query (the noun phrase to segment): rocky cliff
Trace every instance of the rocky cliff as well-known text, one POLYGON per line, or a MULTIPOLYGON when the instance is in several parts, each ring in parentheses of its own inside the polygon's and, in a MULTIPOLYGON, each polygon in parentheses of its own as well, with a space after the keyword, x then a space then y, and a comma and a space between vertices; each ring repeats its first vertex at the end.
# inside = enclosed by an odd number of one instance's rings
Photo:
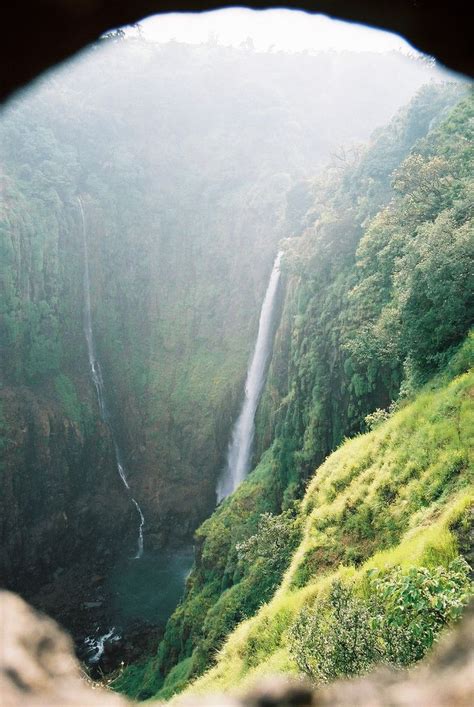
POLYGON ((436 70, 395 54, 383 58, 387 73, 397 70, 398 82, 387 85, 381 71, 366 78, 372 55, 277 56, 217 47, 155 46, 137 39, 122 42, 111 39, 94 47, 76 64, 43 80, 34 94, 19 97, 4 111, 0 128, 1 344, 3 476, 1 574, 4 582, 62 618, 77 605, 77 591, 88 604, 89 576, 102 576, 104 567, 133 548, 137 521, 115 468, 110 430, 101 420, 90 373, 83 328, 84 288, 84 251, 79 199, 83 204, 90 263, 90 297, 94 333, 114 430, 124 458, 130 486, 145 514, 145 548, 152 549, 187 540, 215 505, 215 481, 222 467, 231 427, 238 409, 246 368, 256 332, 260 307, 278 241, 294 234, 307 207, 306 178, 318 171, 337 141, 362 139, 436 70), (345 119, 347 102, 352 105, 353 121, 345 119), (299 89, 294 76, 305 77, 299 89), (337 77, 337 94, 330 93, 337 77))

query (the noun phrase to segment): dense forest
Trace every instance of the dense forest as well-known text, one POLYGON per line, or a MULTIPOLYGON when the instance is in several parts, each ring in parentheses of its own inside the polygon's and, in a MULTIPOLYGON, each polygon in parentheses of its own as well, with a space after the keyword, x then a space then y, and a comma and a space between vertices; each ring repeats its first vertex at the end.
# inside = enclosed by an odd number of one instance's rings
POLYGON ((170 580, 173 604, 158 617, 147 616, 146 639, 113 676, 112 687, 138 699, 169 698, 191 685, 191 690, 233 689, 265 673, 304 674, 318 683, 365 672, 378 662, 406 667, 422 658, 445 627, 458 618, 471 593, 472 448, 473 264, 473 94, 468 84, 448 78, 427 60, 395 54, 332 52, 288 54, 214 45, 157 44, 114 33, 10 103, 0 117, 0 430, 2 493, 0 497, 0 571, 7 585, 62 622, 79 643, 95 624, 105 632, 115 621, 108 575, 136 551, 138 511, 142 514, 145 559, 152 563, 194 545, 194 563, 181 600, 170 580), (252 472, 234 493, 216 506, 216 488, 240 406, 268 280, 277 251, 283 251, 273 350, 255 420, 252 472))

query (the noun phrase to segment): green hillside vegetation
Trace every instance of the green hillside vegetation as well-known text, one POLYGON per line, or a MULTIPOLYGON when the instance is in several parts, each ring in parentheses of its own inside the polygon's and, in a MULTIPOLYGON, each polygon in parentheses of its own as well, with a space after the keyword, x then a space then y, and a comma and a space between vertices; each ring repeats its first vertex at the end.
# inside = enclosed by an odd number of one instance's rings
POLYGON ((319 682, 364 672, 380 660, 401 667, 421 658, 437 638, 441 629, 457 618, 473 591, 469 577, 469 538, 474 501, 473 482, 474 414, 473 410, 474 372, 463 372, 474 363, 474 337, 470 338, 454 359, 448 371, 371 432, 344 443, 315 473, 301 505, 299 520, 304 526, 303 536, 281 584, 271 601, 263 605, 255 617, 240 624, 219 653, 216 666, 189 688, 194 692, 237 689, 259 676, 274 672, 305 673, 319 682))
POLYGON ((155 652, 118 673, 112 686, 133 697, 169 699, 182 690, 234 690, 266 672, 305 673, 317 683, 364 672, 378 661, 404 667, 422 658, 444 628, 457 619, 469 595, 472 443, 474 267, 473 210, 474 93, 462 82, 440 83, 436 66, 392 52, 375 57, 368 53, 283 54, 209 45, 160 44, 116 34, 90 48, 77 62, 40 80, 36 90, 11 100, 0 121, 0 421, 1 474, 5 481, 0 496, 1 570, 19 593, 54 586, 64 608, 77 613, 82 590, 136 546, 136 515, 117 472, 111 428, 101 422, 84 335, 84 234, 89 258, 91 314, 110 415, 132 491, 145 515, 145 550, 151 554, 190 541, 195 530, 195 562, 181 602, 170 617, 155 652), (214 510, 216 484, 238 409, 268 275, 278 248, 284 250, 273 355, 256 420, 253 471, 235 493, 214 510), (69 592, 69 571, 77 572, 77 594, 69 592))
MULTIPOLYGON (((472 131, 473 97, 458 86, 426 87, 387 127, 376 132, 367 150, 332 166, 323 176, 306 183, 293 197, 311 203, 299 225, 301 237, 284 242, 285 300, 266 388, 258 413, 256 467, 247 480, 196 532, 196 564, 187 583, 186 596, 170 619, 156 656, 145 663, 127 668, 114 685, 132 696, 168 698, 211 667, 230 632, 239 624, 214 669, 198 684, 200 688, 230 687, 242 678, 278 669, 296 671, 297 663, 282 646, 306 596, 328 596, 333 579, 354 579, 355 596, 367 585, 366 570, 379 552, 392 548, 390 564, 409 568, 403 557, 405 549, 413 555, 413 567, 445 568, 457 556, 451 522, 463 524, 468 501, 463 490, 467 483, 469 378, 437 383, 436 392, 427 390, 408 407, 403 406, 452 359, 472 324, 472 131), (311 502, 320 527, 308 537, 307 524, 311 502), (320 468, 314 477, 314 471, 347 437, 355 437, 320 468), (454 418, 437 419, 441 408, 453 404, 454 418), (395 416, 368 436, 359 435, 391 416, 399 408, 395 416), (441 552, 428 562, 431 539, 441 552), (331 487, 329 473, 343 459, 331 487), (313 478, 308 494, 299 509, 308 481, 313 478), (356 487, 366 502, 358 507, 356 487), (438 411, 424 418, 426 405, 438 411), (318 479, 328 477, 319 493, 318 479), (278 535, 278 548, 269 541, 278 535), (387 513, 376 510, 385 503, 387 513)), ((455 566, 445 571, 459 576, 463 587, 463 570, 455 566)), ((391 581, 402 582, 395 569, 391 581)))

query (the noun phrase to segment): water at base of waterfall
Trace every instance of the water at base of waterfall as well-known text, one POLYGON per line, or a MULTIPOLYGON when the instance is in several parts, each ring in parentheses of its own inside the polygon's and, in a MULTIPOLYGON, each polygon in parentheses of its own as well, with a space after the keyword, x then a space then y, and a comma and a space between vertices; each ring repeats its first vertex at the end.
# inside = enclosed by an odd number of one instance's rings
POLYGON ((86 662, 91 665, 95 665, 99 663, 105 651, 106 642, 113 643, 121 640, 120 634, 116 632, 115 626, 108 631, 100 636, 99 629, 98 627, 95 635, 89 636, 83 641, 86 649, 86 662))
POLYGON ((109 574, 101 590, 111 598, 107 605, 107 613, 110 624, 96 626, 93 632, 84 639, 81 651, 84 661, 93 668, 99 666, 106 652, 114 649, 114 644, 124 641, 126 645, 129 626, 137 625, 164 626, 167 620, 176 607, 183 594, 186 580, 190 572, 194 558, 194 547, 188 546, 151 552, 146 550, 139 560, 125 559, 119 562, 109 574))

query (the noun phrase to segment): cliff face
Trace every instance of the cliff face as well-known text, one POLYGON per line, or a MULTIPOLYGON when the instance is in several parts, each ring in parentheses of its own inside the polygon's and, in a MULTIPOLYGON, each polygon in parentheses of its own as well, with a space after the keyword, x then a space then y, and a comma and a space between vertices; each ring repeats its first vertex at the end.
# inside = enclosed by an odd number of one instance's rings
MULTIPOLYGON (((223 465, 232 423, 240 403, 247 362, 258 323, 259 309, 277 241, 285 233, 284 212, 285 181, 267 196, 269 201, 249 214, 240 212, 246 198, 258 200, 264 187, 261 183, 226 193, 212 203, 199 206, 197 224, 190 213, 184 217, 185 236, 171 223, 169 236, 157 223, 164 217, 159 205, 150 206, 145 223, 128 215, 120 204, 112 203, 118 211, 115 223, 107 229, 107 209, 89 194, 84 199, 87 230, 91 242, 90 249, 92 294, 97 344, 114 423, 124 450, 131 481, 147 519, 146 534, 151 547, 190 538, 196 526, 214 509, 216 479, 223 465), (274 230, 266 230, 267 219, 273 209, 274 230), (237 241, 241 250, 238 258, 231 255, 237 241), (120 230, 124 218, 128 225, 120 230)), ((147 174, 142 198, 153 201, 154 179, 147 174)), ((179 209, 178 195, 166 192, 166 210, 179 209)), ((159 192, 155 198, 162 202, 165 197, 159 192)))
MULTIPOLYGON (((20 589, 31 597, 43 585, 61 581, 61 577, 71 565, 71 557, 76 558, 78 565, 90 563, 89 576, 83 579, 86 586, 94 573, 94 565, 111 563, 119 553, 131 553, 135 540, 133 511, 117 473, 112 442, 108 428, 96 419, 85 430, 78 422, 67 415, 56 399, 24 387, 3 387, 0 395, 4 423, 2 432, 3 442, 1 516, 2 546, 0 558, 2 573, 11 588, 20 589)), ((68 605, 67 596, 62 601, 68 605)))
POLYGON ((400 81, 387 87, 378 73, 365 80, 372 55, 264 56, 220 47, 155 46, 136 40, 104 43, 91 49, 81 62, 43 81, 36 91, 9 104, 0 124, 0 202, 1 272, 0 327, 3 467, 1 574, 8 586, 51 603, 43 589, 53 579, 64 587, 54 609, 59 617, 75 605, 74 585, 86 591, 89 579, 120 554, 131 555, 138 522, 117 474, 110 431, 101 421, 90 374, 83 328, 84 290, 84 248, 79 199, 83 205, 89 256, 92 324, 114 430, 122 452, 130 485, 145 514, 145 546, 151 549, 187 539, 215 505, 214 485, 223 463, 233 419, 237 413, 263 295, 279 240, 294 234, 306 205, 304 179, 318 169, 333 147, 335 130, 339 141, 363 138, 433 73, 431 68, 395 55, 383 58, 387 71, 398 70, 400 81), (354 117, 349 126, 343 108, 349 93, 354 117), (305 89, 295 88, 294 76, 305 77, 305 89), (330 90, 337 75, 337 101, 330 90), (329 131, 326 109, 335 121, 329 131), (321 81, 320 96, 312 89, 321 81))
MULTIPOLYGON (((254 671, 292 668, 284 647, 296 578, 280 615, 278 587, 293 556, 302 519, 297 505, 306 492, 309 478, 317 479, 322 469, 337 473, 326 458, 349 436, 356 437, 345 458, 328 496, 307 501, 308 507, 331 506, 327 543, 321 539, 326 519, 311 529, 317 541, 300 569, 301 595, 342 562, 349 575, 377 551, 398 543, 406 527, 404 477, 423 473, 427 486, 415 500, 413 522, 422 507, 448 511, 458 503, 452 488, 459 472, 459 489, 466 485, 470 460, 466 435, 471 415, 467 390, 460 392, 447 423, 451 443, 439 470, 430 466, 440 453, 433 439, 437 413, 422 423, 413 417, 407 429, 420 429, 419 450, 424 449, 428 458, 416 463, 416 447, 399 464, 400 475, 383 479, 378 466, 369 488, 364 486, 357 502, 342 493, 360 471, 372 479, 367 463, 392 466, 406 430, 393 447, 382 444, 374 459, 370 451, 371 439, 359 435, 386 419, 445 366, 470 329, 472 308, 468 274, 472 268, 471 224, 467 206, 472 183, 466 146, 471 129, 472 97, 450 87, 427 87, 384 129, 377 132, 362 157, 342 170, 332 169, 308 186, 313 201, 303 221, 303 236, 286 242, 282 268, 288 280, 283 311, 257 425, 258 440, 255 469, 233 495, 224 501, 196 532, 198 552, 183 600, 169 620, 156 657, 125 672, 116 686, 133 696, 169 698, 217 662, 219 667, 206 674, 201 685, 227 688, 254 671), (221 663, 219 651, 231 634, 229 653, 221 663), (360 438, 359 461, 348 461, 360 438), (274 597, 275 615, 261 610, 274 597), (246 620, 257 613, 261 620, 246 620)), ((472 366, 472 351, 467 343, 460 373, 472 366)), ((458 543, 453 532, 441 561, 449 563, 451 542, 458 543)), ((447 403, 440 394, 439 410, 447 403)))

